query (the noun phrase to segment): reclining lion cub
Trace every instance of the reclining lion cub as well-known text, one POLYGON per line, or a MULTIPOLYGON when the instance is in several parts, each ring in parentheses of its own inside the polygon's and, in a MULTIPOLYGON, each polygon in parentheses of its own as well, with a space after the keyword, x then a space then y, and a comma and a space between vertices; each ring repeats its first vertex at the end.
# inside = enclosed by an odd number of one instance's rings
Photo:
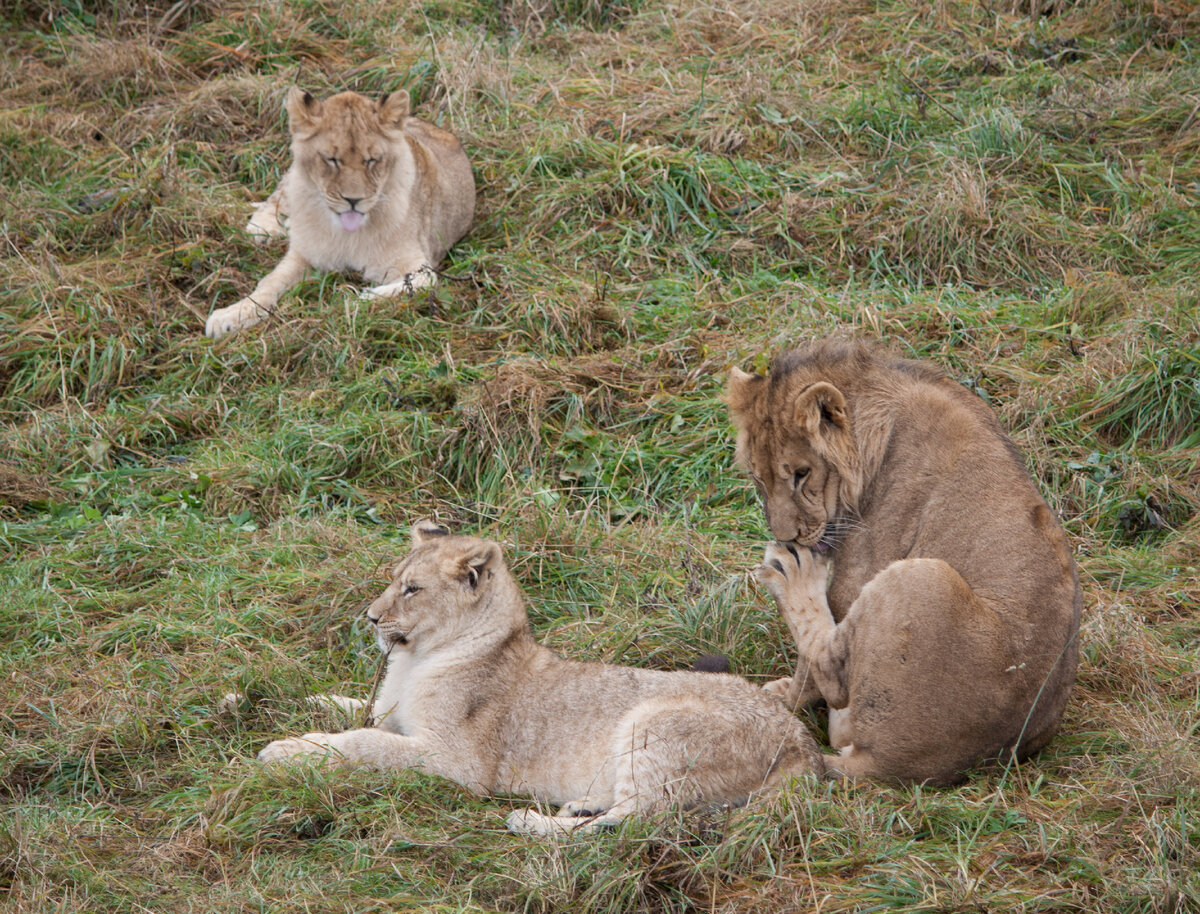
POLYGON ((774 543, 757 575, 777 601, 799 649, 795 677, 768 685, 791 705, 824 697, 830 708, 830 739, 841 754, 828 765, 847 776, 950 785, 981 760, 1022 758, 1044 747, 1058 727, 1075 673, 1081 596, 1070 546, 1055 518, 1037 491, 1015 448, 984 403, 931 365, 898 359, 864 344, 824 344, 785 354, 774 363, 768 379, 732 369, 726 398, 737 433, 737 459, 758 485, 774 543), (832 582, 826 592, 827 566, 833 560, 832 582))
MULTIPOLYGON (((563 807, 555 817, 527 809, 510 814, 507 825, 516 832, 544 834, 577 829, 590 831, 673 804, 735 803, 792 775, 824 773, 823 758, 807 729, 778 701, 738 677, 718 673, 666 672, 564 660, 533 639, 521 593, 494 542, 450 534, 426 522, 413 527, 414 548, 398 567, 389 588, 367 608, 380 647, 390 658, 375 706, 377 726, 334 734, 318 733, 272 742, 260 752, 260 759, 274 761, 308 753, 380 768, 416 768, 454 780, 479 793, 523 793, 563 807)), ((328 701, 345 708, 357 703, 336 696, 328 701)))
POLYGON ((280 264, 259 282, 252 294, 231 306, 215 310, 206 322, 206 335, 216 338, 256 324, 273 312, 281 295, 301 280, 310 268, 325 271, 356 271, 377 285, 363 292, 363 296, 394 296, 435 283, 435 269, 451 246, 467 232, 474 214, 475 190, 471 167, 460 142, 452 134, 409 115, 407 92, 387 94, 376 103, 351 91, 320 101, 298 88, 291 88, 287 101, 292 143, 292 164, 274 193, 257 208, 246 229, 258 239, 287 234, 290 247, 280 264))

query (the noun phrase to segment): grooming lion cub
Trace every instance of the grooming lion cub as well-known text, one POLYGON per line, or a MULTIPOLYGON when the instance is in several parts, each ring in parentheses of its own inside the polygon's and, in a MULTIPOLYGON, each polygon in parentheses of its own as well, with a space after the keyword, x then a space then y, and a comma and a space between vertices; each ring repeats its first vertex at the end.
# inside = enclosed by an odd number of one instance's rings
POLYGON ((795 677, 768 685, 791 705, 824 697, 830 708, 830 739, 842 753, 828 765, 845 775, 909 782, 954 783, 981 760, 1023 758, 1044 746, 1057 730, 1076 671, 1081 595, 1070 546, 1053 514, 1037 491, 1015 448, 983 401, 930 365, 899 359, 864 344, 826 343, 780 356, 767 379, 733 369, 726 398, 737 430, 737 458, 758 485, 775 544, 769 547, 757 577, 775 597, 800 651, 795 677), (826 591, 827 564, 833 560, 832 583, 826 591))
MULTIPOLYGON (((777 784, 789 775, 823 773, 822 755, 805 727, 774 698, 737 677, 718 673, 665 672, 565 660, 533 640, 522 595, 494 542, 450 534, 426 521, 413 528, 413 549, 396 570, 391 584, 367 611, 381 649, 391 657, 375 705, 376 726, 336 734, 318 733, 272 742, 258 756, 270 762, 305 754, 382 768, 416 768, 457 781, 478 793, 522 793, 562 807, 555 817, 529 809, 512 813, 507 822, 513 831, 539 834, 596 829, 672 805, 742 802, 754 791, 777 784)), ((334 698, 343 707, 357 703, 334 698)))
POLYGON ((322 101, 293 86, 286 104, 292 137, 292 164, 274 193, 258 207, 246 228, 256 239, 287 234, 290 248, 278 266, 259 282, 252 294, 231 306, 215 310, 207 320, 206 335, 216 338, 256 324, 274 312, 280 296, 302 279, 309 268, 324 271, 356 271, 377 285, 362 292, 363 297, 390 297, 434 284, 436 267, 450 247, 468 231, 474 213, 475 189, 471 168, 461 143, 449 132, 410 116, 406 92, 392 93, 375 102, 350 91, 322 101))

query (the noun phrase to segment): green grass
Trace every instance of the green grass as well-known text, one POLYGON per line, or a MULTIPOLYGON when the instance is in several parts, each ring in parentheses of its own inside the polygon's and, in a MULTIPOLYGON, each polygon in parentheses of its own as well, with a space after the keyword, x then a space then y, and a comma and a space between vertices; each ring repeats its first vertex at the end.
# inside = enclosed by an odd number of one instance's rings
POLYGON ((0 906, 12 911, 1065 911, 1178 912, 1200 909, 1200 475, 1200 217, 1200 17, 1179 0, 1064 0, 1034 19, 999 3, 819 0, 806 4, 572 0, 256 3, 18 0, 0 14, 0 645, 0 906), (758 682, 787 673, 793 649, 772 604, 749 577, 767 534, 751 485, 731 467, 732 439, 719 394, 729 365, 764 369, 771 354, 794 342, 853 332, 940 364, 995 408, 1072 537, 1085 590, 1081 669, 1061 735, 1037 758, 1014 770, 982 769, 956 790, 801 786, 743 811, 671 814, 597 838, 546 844, 507 835, 502 820, 519 799, 473 797, 456 785, 411 773, 261 769, 252 757, 271 737, 341 723, 306 708, 306 694, 367 691, 376 663, 360 614, 422 515, 501 540, 529 596, 538 637, 566 655, 671 669, 716 651, 758 682), (294 81, 314 90, 408 91, 419 113, 464 137, 481 191, 475 225, 444 266, 453 279, 407 303, 356 301, 356 277, 313 278, 290 293, 276 322, 215 345, 201 337, 206 314, 241 297, 282 253, 250 244, 239 228, 288 163, 282 97, 294 81))

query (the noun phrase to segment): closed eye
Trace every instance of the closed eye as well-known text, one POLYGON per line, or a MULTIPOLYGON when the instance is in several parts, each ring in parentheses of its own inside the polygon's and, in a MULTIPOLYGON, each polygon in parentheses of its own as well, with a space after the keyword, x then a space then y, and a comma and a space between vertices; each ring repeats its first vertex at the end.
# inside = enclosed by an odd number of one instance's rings
POLYGON ((374 157, 365 159, 365 167, 370 168, 377 164, 380 160, 374 157))
POLYGON ((410 596, 421 590, 421 587, 410 583, 407 583, 402 587, 401 596, 406 597, 410 596))
POLYGON ((338 158, 330 156, 323 156, 324 161, 329 165, 334 168, 338 168, 340 165, 340 161, 338 158))
POLYGON ((810 471, 810 470, 806 468, 804 469, 797 469, 793 475, 793 488, 799 488, 808 476, 810 471))

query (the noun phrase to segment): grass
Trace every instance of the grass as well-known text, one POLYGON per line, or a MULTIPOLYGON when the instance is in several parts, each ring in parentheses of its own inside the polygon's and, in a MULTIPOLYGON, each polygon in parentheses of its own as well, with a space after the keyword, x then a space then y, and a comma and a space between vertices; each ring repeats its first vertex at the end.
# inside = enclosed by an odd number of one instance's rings
POLYGON ((1200 17, 1179 0, 1066 0, 1037 4, 836 0, 710 4, 692 0, 432 0, 422 3, 19 0, 0 14, 0 594, 0 905, 13 912, 182 910, 681 911, 1200 911, 1200 474, 1200 218, 1200 17), (1061 734, 1039 757, 1014 770, 982 769, 956 790, 802 786, 743 811, 669 815, 593 839, 546 844, 508 836, 502 818, 518 799, 472 797, 456 785, 413 774, 260 769, 252 756, 272 736, 341 724, 305 707, 306 694, 366 691, 376 665, 358 609, 378 590, 414 519, 428 515, 504 542, 543 641, 571 656, 674 669, 715 650, 756 681, 786 673, 792 648, 770 602, 748 577, 767 535, 751 486, 731 465, 732 435, 718 394, 729 365, 762 368, 780 347, 829 334, 863 334, 940 365, 989 402, 1009 429, 1075 545, 1085 593, 1081 671, 1061 734), (208 311, 240 298, 281 254, 249 243, 239 227, 287 166, 282 96, 294 81, 314 90, 408 91, 418 112, 463 136, 481 188, 476 225, 444 265, 452 279, 407 303, 358 302, 356 277, 328 276, 301 285, 272 324, 214 345, 200 335, 208 311))

